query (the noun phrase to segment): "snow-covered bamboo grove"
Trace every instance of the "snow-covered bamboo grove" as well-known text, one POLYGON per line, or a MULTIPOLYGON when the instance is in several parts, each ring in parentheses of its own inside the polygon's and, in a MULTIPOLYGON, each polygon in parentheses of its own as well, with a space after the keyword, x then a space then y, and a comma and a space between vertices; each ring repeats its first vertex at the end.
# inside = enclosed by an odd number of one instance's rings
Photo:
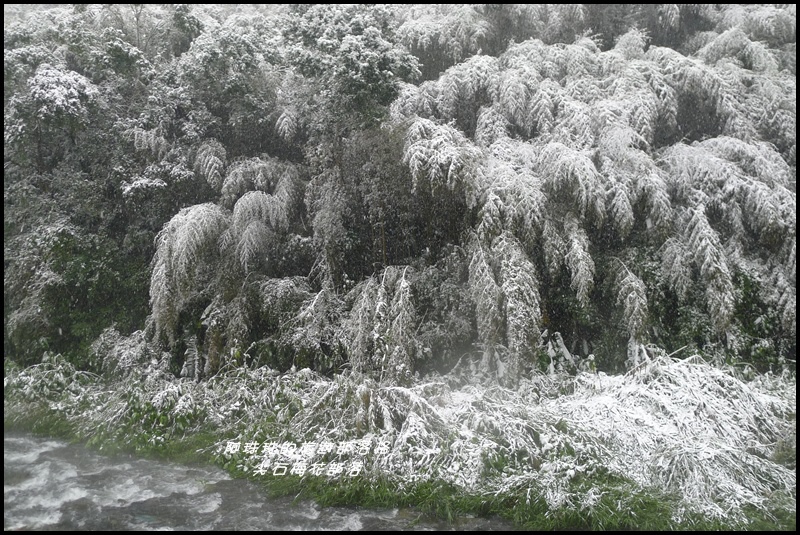
POLYGON ((741 527, 757 516, 784 523, 795 503, 796 221, 796 6, 724 4, 214 5, 84 4, 4 7, 4 345, 6 422, 17 425, 65 421, 70 432, 95 443, 164 451, 193 437, 204 437, 206 456, 253 475, 265 461, 257 444, 367 441, 372 445, 356 471, 369 486, 388 481, 401 491, 427 481, 451 485, 455 492, 557 511, 577 511, 598 528, 609 515, 641 513, 645 494, 668 505, 670 527, 697 525, 698 518, 741 527), (225 443, 249 444, 246 455, 225 443))

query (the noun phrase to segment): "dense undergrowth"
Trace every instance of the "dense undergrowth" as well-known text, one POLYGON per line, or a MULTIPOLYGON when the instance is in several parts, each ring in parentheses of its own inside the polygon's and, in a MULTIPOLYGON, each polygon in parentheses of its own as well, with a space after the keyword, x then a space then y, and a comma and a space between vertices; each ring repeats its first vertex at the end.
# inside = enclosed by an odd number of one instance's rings
POLYGON ((794 528, 796 495, 796 380, 793 373, 742 376, 741 370, 714 366, 695 356, 681 361, 662 355, 619 377, 585 371, 575 376, 536 373, 513 390, 502 386, 477 362, 463 363, 447 376, 433 375, 406 388, 379 383, 353 371, 328 379, 307 369, 281 374, 268 368, 235 368, 204 382, 173 378, 157 361, 134 364, 113 381, 79 371, 57 355, 25 370, 6 363, 4 386, 4 428, 23 429, 80 439, 104 451, 125 450, 182 460, 213 461, 236 474, 261 480, 276 493, 318 499, 323 505, 412 506, 451 519, 464 514, 500 514, 527 528, 660 529, 687 528, 794 528), (301 456, 302 446, 329 443, 329 453, 319 447, 301 456), (309 468, 302 476, 290 472, 303 458, 309 468), (355 460, 363 464, 356 473, 349 473, 355 460), (272 475, 282 463, 286 475, 272 475), (342 472, 331 471, 333 463, 341 463, 342 472), (323 466, 313 476, 311 465, 323 466))

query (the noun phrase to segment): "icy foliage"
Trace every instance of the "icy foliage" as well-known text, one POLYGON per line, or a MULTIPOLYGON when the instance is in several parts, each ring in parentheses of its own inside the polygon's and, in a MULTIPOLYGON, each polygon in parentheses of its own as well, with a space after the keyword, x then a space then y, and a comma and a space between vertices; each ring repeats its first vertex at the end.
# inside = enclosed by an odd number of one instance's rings
POLYGON ((431 189, 446 186, 451 189, 461 182, 471 183, 473 179, 473 161, 479 154, 476 148, 469 145, 467 140, 457 129, 444 125, 439 125, 427 119, 417 119, 408 130, 404 155, 404 162, 408 164, 414 179, 414 190, 418 188, 421 180, 425 179, 431 189))
MULTIPOLYGON (((352 369, 367 375, 373 374, 378 378, 403 383, 409 382, 413 368, 413 359, 420 350, 419 343, 415 338, 416 313, 411 297, 410 275, 414 272, 410 267, 389 266, 380 277, 372 277, 355 287, 345 299, 353 303, 349 313, 345 315, 340 327, 335 332, 348 352, 352 369)), ((316 303, 316 297, 311 303, 316 303)))
POLYGON ((40 119, 62 116, 78 119, 85 117, 87 104, 98 98, 99 91, 87 78, 75 72, 57 68, 47 64, 42 64, 28 82, 31 97, 38 106, 37 115, 40 119))
POLYGON ((145 130, 141 128, 134 128, 129 132, 133 136, 135 148, 140 151, 148 151, 154 156, 160 159, 165 155, 170 145, 163 136, 159 135, 157 131, 153 130, 145 130))
POLYGON ((93 357, 101 360, 102 364, 100 367, 104 373, 110 376, 125 376, 137 370, 148 363, 150 359, 158 356, 158 352, 149 344, 144 331, 137 331, 128 336, 122 336, 115 327, 109 327, 92 343, 90 350, 93 357))
POLYGON ((156 237, 156 253, 154 257, 150 296, 156 330, 156 335, 165 334, 170 338, 170 343, 174 343, 174 328, 180 304, 194 289, 194 276, 199 272, 203 272, 203 263, 201 257, 216 249, 216 243, 224 229, 229 225, 230 215, 223 209, 211 203, 207 203, 180 210, 156 237))
MULTIPOLYGON (((576 376, 534 374, 513 389, 501 387, 472 364, 464 363, 447 376, 433 376, 405 387, 379 382, 353 371, 329 380, 307 369, 280 374, 267 368, 232 370, 200 383, 163 374, 163 360, 137 361, 142 379, 110 390, 57 357, 25 370, 8 368, 4 382, 7 403, 46 402, 74 421, 86 438, 106 433, 123 439, 131 424, 137 441, 144 421, 147 440, 159 445, 169 434, 204 427, 231 441, 343 443, 361 441, 369 445, 361 475, 369 481, 388 480, 404 488, 426 481, 442 481, 467 494, 482 496, 521 496, 546 500, 550 515, 563 510, 585 511, 604 506, 599 498, 610 492, 650 491, 673 504, 674 523, 689 522, 697 516, 729 522, 746 522, 746 508, 765 511, 795 503, 797 475, 778 460, 795 435, 796 381, 794 376, 762 375, 745 382, 733 371, 714 367, 696 356, 682 360, 657 356, 620 376, 581 372, 576 376), (377 444, 388 446, 377 452, 377 444)), ((226 462, 233 459, 242 470, 254 471, 261 461, 261 455, 223 453, 225 441, 216 454, 226 462)), ((112 332, 113 353, 138 352, 136 335, 126 345, 112 332)), ((634 512, 636 506, 623 500, 616 505, 634 512)), ((198 364, 188 358, 185 367, 198 364)))
POLYGON ((202 144, 197 153, 195 164, 195 171, 209 183, 215 190, 219 191, 223 184, 223 175, 226 157, 226 152, 223 146, 215 140, 211 140, 202 144))
POLYGON ((487 21, 481 19, 475 7, 470 5, 451 6, 456 8, 443 12, 432 5, 418 8, 411 13, 411 17, 398 30, 401 41, 411 49, 428 50, 437 50, 450 61, 457 62, 478 51, 485 42, 490 29, 487 21))
POLYGON ((142 192, 152 191, 151 190, 164 188, 168 185, 163 180, 144 177, 135 177, 130 183, 123 181, 121 185, 121 190, 124 198, 128 199, 137 195, 142 192))
MULTIPOLYGON (((779 293, 764 290, 776 286, 770 271, 777 262, 774 252, 787 249, 796 232, 793 154, 796 106, 785 97, 793 90, 793 78, 777 76, 775 61, 764 46, 750 40, 742 28, 725 31, 699 51, 700 60, 652 45, 646 53, 647 35, 634 29, 618 38, 615 49, 604 52, 582 43, 550 46, 536 39, 510 45, 499 58, 477 55, 447 69, 438 79, 415 86, 405 85, 392 108, 393 119, 408 125, 404 155, 416 192, 422 182, 464 193, 466 205, 479 208, 469 237, 482 241, 478 247, 471 243, 470 280, 480 344, 513 346, 512 335, 500 336, 502 295, 497 291, 497 266, 502 260, 492 241, 505 232, 523 244, 523 256, 558 280, 564 267, 570 272, 569 285, 582 309, 602 311, 614 306, 613 299, 598 301, 597 287, 609 280, 603 266, 630 246, 642 253, 644 242, 659 251, 661 270, 654 276, 644 276, 640 257, 626 286, 637 290, 615 299, 631 340, 629 348, 638 361, 640 343, 654 339, 653 323, 669 323, 671 319, 646 315, 646 294, 660 293, 656 279, 685 304, 690 293, 704 292, 703 306, 712 333, 720 339, 736 330, 737 280, 744 273, 758 281, 760 298, 783 317, 784 333, 795 332, 790 306, 795 300, 794 278, 784 277, 779 293), (767 138, 779 141, 779 147, 760 140, 767 138)), ((539 284, 535 276, 527 287, 526 301, 538 302, 539 284)), ((658 11, 670 28, 680 15, 674 7, 658 11)), ((403 28, 422 30, 411 17, 403 28)), ((766 9, 765 18, 777 14, 766 9)))
POLYGON ((679 502, 677 522, 687 513, 701 513, 712 519, 743 520, 745 506, 761 507, 776 492, 794 500, 796 473, 770 460, 778 441, 794 433, 791 420, 796 401, 794 379, 765 376, 747 383, 695 357, 680 361, 660 356, 622 376, 583 373, 574 378, 534 376, 513 390, 490 384, 454 386, 450 377, 409 387, 383 386, 357 375, 327 381, 304 371, 282 377, 278 384, 294 384, 290 397, 297 413, 275 412, 288 425, 287 436, 299 436, 306 440, 340 442, 366 436, 392 444, 389 454, 373 456, 367 470, 371 478, 386 475, 405 484, 441 479, 469 493, 490 494, 529 491, 545 497, 550 508, 591 509, 594 499, 610 489, 599 483, 602 474, 610 474, 645 489, 663 492, 679 502))

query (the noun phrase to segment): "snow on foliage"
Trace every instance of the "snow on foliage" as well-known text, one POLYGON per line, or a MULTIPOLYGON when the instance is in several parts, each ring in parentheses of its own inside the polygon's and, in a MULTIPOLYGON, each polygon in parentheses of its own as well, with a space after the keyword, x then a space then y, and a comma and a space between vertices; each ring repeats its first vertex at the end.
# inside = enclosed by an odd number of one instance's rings
MULTIPOLYGON (((695 279, 705 291, 707 312, 718 335, 728 332, 735 311, 735 273, 756 263, 763 287, 772 285, 756 250, 776 251, 795 235, 795 195, 790 186, 792 170, 785 157, 793 141, 784 142, 778 131, 794 132, 794 121, 774 105, 782 93, 772 81, 776 68, 760 55, 762 50, 738 30, 729 30, 699 52, 704 63, 666 48, 652 47, 645 53, 647 36, 635 29, 620 37, 615 48, 606 53, 582 44, 549 46, 535 39, 512 45, 497 59, 478 55, 448 69, 437 80, 403 88, 393 108, 394 121, 410 119, 404 156, 417 188, 423 176, 432 184, 452 186, 455 172, 465 187, 466 203, 480 207, 474 231, 484 243, 471 267, 471 279, 491 281, 488 270, 476 268, 498 262, 490 241, 508 230, 525 245, 527 256, 541 248, 551 275, 557 275, 562 264, 571 272, 571 285, 581 306, 588 307, 596 263, 614 254, 614 247, 593 242, 607 238, 604 228, 624 242, 642 235, 663 252, 661 280, 679 297, 685 297, 695 279), (768 108, 782 125, 772 130, 750 110, 768 108), (690 128, 707 128, 702 140, 688 144, 678 140, 677 131, 696 136, 690 128), (686 108, 708 115, 707 124, 687 125, 686 108), (759 130, 782 140, 783 152, 757 138, 759 130), (742 67, 716 63, 744 53, 742 67), (676 247, 683 242, 693 256, 690 267, 676 247)), ((493 323, 488 289, 475 290, 480 341, 508 342, 481 329, 481 321, 493 323)), ((785 311, 792 294, 779 298, 762 291, 760 297, 785 311)), ((642 322, 641 308, 628 306, 623 312, 629 325, 642 322)), ((642 341, 648 338, 647 320, 637 330, 642 341)), ((640 280, 642 298, 652 281, 640 280)))
POLYGON ((330 382, 299 375, 307 394, 297 393, 302 409, 288 420, 290 434, 296 424, 307 440, 348 440, 353 426, 341 425, 314 433, 322 406, 327 407, 329 420, 345 422, 355 417, 359 431, 393 444, 387 456, 374 455, 368 472, 376 478, 385 473, 406 484, 437 478, 468 491, 483 494, 530 489, 544 496, 551 508, 583 509, 592 506, 592 496, 609 490, 593 486, 592 474, 603 472, 635 482, 640 488, 661 491, 679 500, 678 515, 701 512, 711 518, 743 520, 745 506, 761 507, 769 493, 783 493, 791 500, 795 491, 795 473, 769 460, 777 441, 793 431, 789 417, 794 408, 794 387, 791 380, 766 377, 747 384, 695 357, 682 361, 660 356, 622 376, 584 374, 551 382, 538 375, 522 382, 518 390, 508 390, 498 386, 470 384, 457 388, 442 382, 420 383, 410 388, 383 386, 354 376, 330 382), (359 383, 360 401, 354 405, 341 403, 359 383), (496 459, 503 459, 502 472, 486 468, 496 459), (571 394, 553 395, 566 386, 571 394))
POLYGON ((211 140, 202 144, 198 150, 195 162, 195 171, 208 182, 208 184, 218 192, 223 186, 223 176, 226 157, 226 152, 223 146, 215 140, 211 140))
POLYGON ((414 179, 413 188, 417 188, 421 179, 425 179, 431 189, 446 186, 453 190, 461 181, 471 184, 474 164, 471 160, 479 154, 475 147, 470 147, 468 142, 458 130, 448 126, 441 126, 429 120, 418 118, 408 130, 403 160, 409 165, 414 179))
MULTIPOLYGON (((26 370, 10 369, 4 381, 6 398, 24 402, 47 400, 76 422, 83 436, 119 432, 119 426, 153 412, 164 415, 150 431, 156 444, 173 429, 200 426, 245 443, 257 436, 259 441, 337 443, 363 439, 389 446, 383 454, 372 448, 364 458, 363 478, 378 481, 386 478, 403 488, 426 481, 443 481, 464 492, 480 496, 507 495, 543 498, 552 514, 563 509, 586 513, 604 505, 598 499, 607 493, 647 491, 672 504, 673 517, 666 522, 691 522, 697 515, 747 525, 747 511, 793 506, 796 496, 796 472, 777 462, 780 447, 795 434, 796 381, 793 376, 764 375, 745 383, 732 369, 719 369, 696 356, 680 360, 661 355, 640 364, 625 375, 609 376, 602 373, 580 373, 576 376, 532 374, 510 390, 481 375, 462 383, 455 379, 467 370, 456 369, 449 377, 432 377, 408 387, 384 384, 354 371, 328 379, 306 369, 280 374, 267 368, 231 370, 201 384, 163 374, 163 361, 135 359, 144 379, 111 391, 56 357, 26 370), (265 428, 262 423, 271 420, 279 425, 265 428)), ((239 469, 255 471, 262 456, 234 454, 239 469)), ((136 337, 126 346, 116 337, 112 342, 116 352, 142 352, 136 337)), ((623 499, 615 507, 636 512, 636 505, 623 499)), ((196 352, 192 341, 186 353, 196 352)))
POLYGON ((28 82, 31 97, 38 107, 37 116, 41 119, 61 116, 76 119, 84 118, 87 112, 86 106, 99 97, 99 91, 87 78, 73 71, 64 70, 47 64, 42 64, 28 82))
POLYGON ((224 229, 229 225, 230 215, 223 209, 211 203, 206 203, 181 210, 159 233, 156 238, 156 253, 154 257, 150 296, 157 336, 163 333, 168 335, 170 342, 174 343, 174 330, 180 303, 195 290, 193 286, 194 277, 203 271, 203 256, 216 249, 216 243, 224 229))
POLYGON ((50 354, 28 370, 6 369, 6 400, 42 398, 75 421, 81 431, 161 444, 178 433, 213 428, 224 438, 337 441, 370 438, 390 443, 387 454, 371 456, 365 473, 375 481, 386 475, 404 488, 416 482, 443 481, 471 494, 540 497, 551 507, 582 511, 607 506, 620 488, 665 492, 678 518, 745 519, 749 508, 769 514, 769 497, 795 500, 795 473, 773 461, 794 432, 795 378, 763 375, 748 381, 693 357, 680 361, 662 356, 656 346, 680 346, 774 370, 785 367, 796 351, 796 8, 792 5, 442 5, 413 6, 308 4, 246 9, 248 17, 226 9, 137 5, 65 6, 6 30, 6 353, 35 364, 45 349, 62 351, 121 385, 98 391, 89 376, 50 354), (137 297, 151 252, 148 327, 133 331, 148 309, 137 297), (129 335, 108 327, 118 313, 129 335), (447 376, 417 374, 456 366, 447 376))
POLYGON ((121 186, 123 197, 127 198, 136 196, 138 193, 150 191, 154 189, 159 189, 164 188, 168 185, 163 180, 144 177, 135 177, 131 183, 123 182, 121 186))
POLYGON ((438 52, 449 62, 456 63, 480 50, 489 32, 489 25, 478 13, 475 6, 467 5, 460 5, 442 12, 436 6, 421 6, 411 12, 411 16, 398 29, 400 40, 413 51, 416 49, 420 51, 438 52))

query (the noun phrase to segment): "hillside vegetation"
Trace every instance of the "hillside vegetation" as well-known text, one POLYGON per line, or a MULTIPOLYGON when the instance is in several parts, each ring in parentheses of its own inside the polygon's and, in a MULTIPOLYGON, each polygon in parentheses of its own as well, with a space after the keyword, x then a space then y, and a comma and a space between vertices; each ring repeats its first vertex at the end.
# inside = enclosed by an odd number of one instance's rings
MULTIPOLYGON (((78 437, 149 449, 202 433, 211 442, 387 439, 392 454, 369 459, 366 489, 380 481, 401 494, 433 482, 464 498, 452 507, 473 510, 466 497, 483 496, 484 511, 512 511, 525 526, 646 527, 631 516, 610 514, 612 500, 641 500, 623 511, 651 510, 655 527, 741 525, 757 517, 781 524, 796 491, 794 464, 796 325, 796 10, 795 5, 551 5, 171 5, 6 5, 4 35, 4 339, 6 423, 20 426, 33 413, 57 414, 78 437), (553 524, 535 524, 546 511, 553 524)), ((252 460, 214 450, 219 462, 252 474, 252 460)))

